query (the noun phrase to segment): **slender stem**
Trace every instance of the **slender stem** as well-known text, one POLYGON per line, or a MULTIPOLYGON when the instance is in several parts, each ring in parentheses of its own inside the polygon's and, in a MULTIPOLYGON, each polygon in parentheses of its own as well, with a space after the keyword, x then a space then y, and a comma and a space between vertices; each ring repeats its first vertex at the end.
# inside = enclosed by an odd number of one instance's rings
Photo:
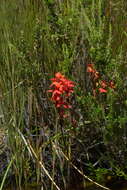
POLYGON ((7 168, 3 178, 2 181, 1 185, 0 186, 0 190, 2 190, 6 179, 7 175, 12 164, 15 158, 15 155, 14 155, 11 160, 7 168))
POLYGON ((63 118, 60 118, 59 122, 60 120, 60 124, 61 132, 63 139, 64 147, 66 147, 66 144, 64 136, 64 128, 63 130, 64 124, 63 126, 64 122, 63 118))
POLYGON ((108 188, 94 181, 86 175, 73 164, 70 160, 63 152, 60 148, 61 147, 56 147, 56 146, 54 143, 53 145, 55 149, 55 150, 59 151, 59 154, 60 152, 63 156, 75 170, 86 179, 91 182, 97 186, 101 187, 101 188, 106 190, 110 190, 110 188, 108 188))

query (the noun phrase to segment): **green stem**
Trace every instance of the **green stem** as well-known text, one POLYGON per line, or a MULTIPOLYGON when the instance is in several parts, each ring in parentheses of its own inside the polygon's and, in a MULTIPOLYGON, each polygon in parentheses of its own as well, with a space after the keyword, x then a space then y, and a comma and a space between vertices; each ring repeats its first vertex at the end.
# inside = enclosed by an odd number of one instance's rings
POLYGON ((14 155, 11 160, 7 168, 3 178, 2 181, 1 185, 0 186, 0 190, 2 190, 6 179, 7 175, 12 164, 15 158, 15 155, 14 155))

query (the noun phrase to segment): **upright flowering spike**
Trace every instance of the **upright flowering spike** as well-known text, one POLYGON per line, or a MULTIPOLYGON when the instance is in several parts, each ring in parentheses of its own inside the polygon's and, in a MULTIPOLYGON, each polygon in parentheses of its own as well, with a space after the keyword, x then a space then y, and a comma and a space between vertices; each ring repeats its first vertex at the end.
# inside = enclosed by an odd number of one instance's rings
MULTIPOLYGON (((68 79, 63 75, 59 72, 55 74, 55 78, 53 78, 51 79, 52 83, 50 86, 51 89, 47 91, 50 93, 52 93, 52 95, 51 99, 54 103, 57 109, 58 108, 67 109, 71 108, 71 105, 69 103, 69 98, 74 91, 74 86, 75 86, 74 82, 68 79)), ((62 112, 63 114, 63 111, 62 112)))
POLYGON ((92 80, 93 88, 93 95, 96 96, 97 94, 96 95, 96 90, 100 92, 98 93, 107 93, 109 88, 114 89, 115 89, 115 85, 113 81, 108 82, 104 80, 101 80, 102 77, 101 76, 99 72, 95 69, 94 64, 87 64, 87 72, 90 73, 90 76, 92 80))

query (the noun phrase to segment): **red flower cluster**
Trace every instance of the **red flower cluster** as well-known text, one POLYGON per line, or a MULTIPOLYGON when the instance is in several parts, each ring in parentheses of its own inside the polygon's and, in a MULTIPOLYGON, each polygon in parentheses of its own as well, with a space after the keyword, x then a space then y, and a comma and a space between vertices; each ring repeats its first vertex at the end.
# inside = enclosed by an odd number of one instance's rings
POLYGON ((93 93, 94 91, 94 95, 96 95, 95 90, 97 89, 98 86, 99 88, 98 89, 99 93, 107 93, 108 89, 109 88, 110 88, 114 89, 115 87, 114 82, 113 81, 107 82, 104 80, 99 79, 101 78, 99 72, 95 71, 97 70, 95 69, 93 64, 88 64, 87 67, 87 72, 90 73, 93 80, 95 84, 94 87, 97 87, 96 88, 96 89, 94 88, 93 93))
POLYGON ((99 77, 99 72, 96 71, 93 64, 88 64, 87 67, 87 71, 89 74, 90 72, 94 80, 98 79, 99 77))
POLYGON ((55 78, 53 78, 51 79, 52 83, 50 86, 51 90, 49 90, 47 91, 52 93, 51 101, 52 100, 54 102, 56 107, 59 108, 61 107, 66 108, 71 108, 71 105, 69 105, 69 98, 71 94, 72 92, 73 94, 74 88, 74 82, 73 82, 69 80, 63 75, 59 72, 55 74, 55 78))

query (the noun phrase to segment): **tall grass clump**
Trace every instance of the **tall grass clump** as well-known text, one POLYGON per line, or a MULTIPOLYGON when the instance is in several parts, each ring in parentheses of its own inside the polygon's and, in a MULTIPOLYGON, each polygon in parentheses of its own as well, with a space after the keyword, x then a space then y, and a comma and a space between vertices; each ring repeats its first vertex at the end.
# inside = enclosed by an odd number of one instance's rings
POLYGON ((106 188, 92 180, 96 180, 104 184, 106 176, 110 175, 114 178, 121 176, 126 178, 126 168, 125 164, 126 152, 126 108, 127 104, 126 95, 126 43, 121 40, 126 38, 126 30, 122 25, 124 26, 125 20, 124 3, 120 7, 112 0, 109 3, 101 0, 85 1, 78 0, 60 1, 53 0, 47 1, 30 1, 32 0, 20 1, 13 0, 11 1, 1 1, 0 8, 0 14, 1 18, 0 25, 0 60, 1 64, 0 71, 0 105, 1 117, 0 130, 6 130, 7 146, 5 151, 7 155, 6 165, 1 176, 1 187, 3 187, 3 182, 8 181, 13 175, 14 183, 21 189, 23 185, 34 182, 41 185, 45 189, 66 189, 73 184, 75 187, 79 182, 77 176, 80 181, 81 187, 84 183, 83 178, 91 181, 102 188, 106 188), (55 90, 51 92, 58 95, 56 96, 52 95, 52 100, 49 92, 50 80, 59 73, 63 76, 62 80, 55 81, 53 85, 55 90), (73 94, 66 94, 68 88, 73 94), (118 31, 114 29, 115 25, 119 26, 118 31), (124 17, 121 16, 120 10, 122 10, 124 17), (74 90, 69 87, 74 84, 74 90), (64 103, 59 101, 61 98, 64 103), (67 81, 73 81, 71 84, 67 81), (91 178, 87 177, 89 174, 91 178))

